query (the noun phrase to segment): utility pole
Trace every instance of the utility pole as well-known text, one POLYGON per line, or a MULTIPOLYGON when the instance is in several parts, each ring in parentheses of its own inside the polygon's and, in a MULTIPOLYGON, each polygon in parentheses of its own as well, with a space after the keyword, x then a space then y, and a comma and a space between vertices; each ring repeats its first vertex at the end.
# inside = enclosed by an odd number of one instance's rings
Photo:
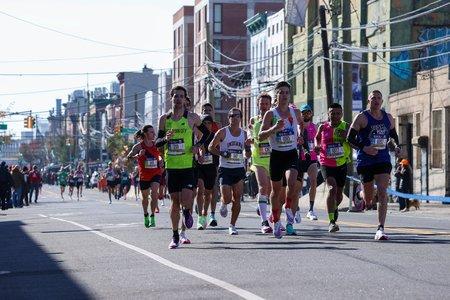
MULTIPOLYGON (((351 123, 352 119, 353 102, 352 95, 352 64, 343 62, 343 105, 344 121, 351 123)), ((342 1, 342 28, 351 27, 350 6, 350 1, 342 1)), ((344 30, 342 36, 343 34, 343 44, 351 44, 351 30, 344 30)), ((352 61, 352 54, 349 52, 343 52, 343 61, 352 61)))
MULTIPOLYGON (((362 110, 367 106, 368 92, 367 82, 368 80, 368 66, 367 64, 363 64, 360 66, 362 71, 361 74, 361 81, 362 103, 362 110)), ((367 0, 361 0, 360 5, 360 10, 361 26, 367 25, 367 0)), ((366 33, 366 29, 360 29, 360 41, 361 47, 367 47, 368 43, 366 33)), ((363 52, 362 55, 362 63, 368 63, 368 53, 363 52)))
MULTIPOLYGON (((329 49, 327 32, 326 27, 326 9, 324 5, 320 5, 319 11, 319 15, 321 30, 322 45, 324 60, 324 70, 325 82, 327 101, 327 106, 329 106, 333 103, 332 92, 331 72, 330 68, 329 53, 329 49)), ((342 1, 345 2, 347 1, 342 1)))
MULTIPOLYGON (((339 76, 339 68, 340 62, 334 61, 332 63, 332 78, 333 96, 334 102, 341 102, 342 99, 339 96, 339 89, 340 85, 339 76)), ((338 19, 338 14, 341 10, 341 0, 333 0, 331 6, 332 11, 331 12, 331 18, 332 28, 339 28, 338 19)), ((332 43, 337 42, 339 37, 337 32, 339 31, 335 30, 332 33, 332 43)), ((339 59, 337 50, 332 52, 332 58, 336 60, 339 59)))
POLYGON ((87 114, 86 112, 87 119, 86 142, 86 153, 85 157, 87 165, 87 170, 89 169, 88 165, 89 161, 90 143, 90 99, 91 93, 88 89, 87 94, 87 114))

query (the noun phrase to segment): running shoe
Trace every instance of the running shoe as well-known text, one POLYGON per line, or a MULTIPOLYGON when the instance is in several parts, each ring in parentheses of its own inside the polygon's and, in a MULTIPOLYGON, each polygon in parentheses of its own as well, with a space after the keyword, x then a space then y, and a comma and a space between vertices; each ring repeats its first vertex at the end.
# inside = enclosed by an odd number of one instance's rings
POLYGON ((298 235, 297 234, 292 224, 288 223, 286 226, 286 235, 294 236, 298 235))
POLYGON ((178 248, 180 243, 179 239, 172 238, 172 239, 168 247, 170 249, 174 249, 178 248))
POLYGON ((198 216, 197 223, 197 230, 203 230, 205 229, 204 226, 203 216, 198 216))
POLYGON ((109 204, 112 204, 112 202, 113 201, 109 200, 109 204))
POLYGON ((188 229, 192 228, 193 224, 193 218, 189 210, 190 209, 183 209, 184 223, 187 229, 188 227, 188 229))
POLYGON ((261 232, 264 234, 273 233, 273 231, 269 224, 270 223, 266 220, 267 221, 262 222, 261 228, 261 232))
POLYGON ((310 210, 312 211, 308 211, 307 216, 307 218, 311 220, 311 221, 316 220, 318 220, 318 218, 314 211, 310 210))
POLYGON ((339 226, 336 223, 332 222, 329 225, 329 229, 327 230, 331 233, 336 232, 340 230, 339 226))
POLYGON ((214 214, 211 213, 209 216, 209 226, 214 227, 218 226, 217 221, 214 214))
POLYGON ((229 227, 229 235, 238 235, 238 232, 235 226, 231 225, 229 227))
POLYGON ((384 233, 384 229, 380 228, 381 229, 378 229, 374 237, 375 240, 387 240, 389 239, 387 235, 384 233))
POLYGON ((220 213, 223 218, 227 217, 228 212, 227 205, 222 202, 221 205, 220 209, 220 213))
POLYGON ((187 236, 185 232, 186 231, 181 231, 180 234, 180 243, 183 244, 191 244, 191 242, 187 236))
POLYGON ((150 216, 150 225, 148 226, 153 227, 157 226, 156 225, 155 218, 155 216, 150 216))
POLYGON ((274 224, 273 234, 275 238, 280 239, 282 238, 281 223, 280 221, 279 221, 274 224))
POLYGON ((147 216, 144 216, 144 226, 147 228, 151 227, 150 226, 150 222, 148 214, 147 216))
POLYGON ((299 208, 298 208, 295 214, 295 218, 294 218, 296 223, 298 224, 301 223, 301 213, 299 208))
POLYGON ((291 208, 285 208, 286 218, 287 222, 289 223, 293 223, 295 218, 294 214, 293 213, 291 208))

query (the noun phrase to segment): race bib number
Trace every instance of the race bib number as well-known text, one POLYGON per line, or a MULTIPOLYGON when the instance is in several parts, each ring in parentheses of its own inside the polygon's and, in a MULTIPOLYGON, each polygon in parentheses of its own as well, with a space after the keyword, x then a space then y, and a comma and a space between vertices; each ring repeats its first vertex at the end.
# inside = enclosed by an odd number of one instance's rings
POLYGON ((270 148, 270 144, 268 143, 259 143, 258 147, 259 149, 259 156, 262 158, 271 156, 270 155, 271 150, 270 148))
POLYGON ((185 154, 185 147, 184 140, 182 139, 173 139, 168 141, 168 154, 171 155, 181 155, 185 154))
POLYGON ((200 164, 204 165, 211 164, 213 163, 213 157, 211 153, 205 153, 204 157, 203 158, 203 162, 200 164))
POLYGON ((291 145, 295 142, 296 142, 293 130, 291 129, 286 129, 277 133, 276 134, 276 140, 277 144, 281 147, 286 147, 291 145))
POLYGON ((332 144, 327 145, 326 152, 328 158, 339 158, 344 156, 344 149, 341 143, 334 143, 332 144))
POLYGON ((380 136, 374 135, 370 140, 372 146, 377 149, 380 150, 382 150, 386 148, 387 144, 387 139, 383 137, 385 136, 380 136))
POLYGON ((157 160, 154 158, 147 158, 145 161, 144 167, 147 169, 153 169, 157 168, 157 160))
POLYGON ((243 155, 242 151, 236 150, 229 150, 230 154, 229 158, 227 159, 228 163, 233 164, 242 164, 243 162, 243 155))

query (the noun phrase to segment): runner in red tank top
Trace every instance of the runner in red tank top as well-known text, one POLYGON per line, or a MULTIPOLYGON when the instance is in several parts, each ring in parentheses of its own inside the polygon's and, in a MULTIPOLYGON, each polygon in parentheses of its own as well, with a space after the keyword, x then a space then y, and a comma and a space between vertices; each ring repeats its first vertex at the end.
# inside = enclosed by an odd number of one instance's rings
POLYGON ((154 128, 150 125, 145 125, 142 129, 137 132, 135 136, 140 137, 142 141, 134 145, 127 157, 137 159, 138 163, 139 177, 139 181, 142 197, 142 205, 144 213, 144 223, 145 227, 154 227, 156 226, 154 213, 156 209, 159 191, 159 184, 162 172, 161 165, 162 158, 161 158, 160 153, 154 143, 155 137, 155 133, 154 128), (150 205, 151 209, 151 213, 150 218, 148 212, 148 197, 150 193, 151 201, 150 205))

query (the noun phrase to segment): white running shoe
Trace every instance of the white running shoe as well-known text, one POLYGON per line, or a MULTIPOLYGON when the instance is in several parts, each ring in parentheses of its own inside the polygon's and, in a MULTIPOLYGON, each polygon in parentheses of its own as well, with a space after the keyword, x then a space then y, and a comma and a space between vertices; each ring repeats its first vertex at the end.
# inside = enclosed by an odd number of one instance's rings
POLYGON ((318 218, 314 211, 308 211, 307 215, 306 217, 312 221, 314 220, 318 220, 318 218))
POLYGON ((282 226, 280 221, 279 221, 274 224, 273 234, 275 238, 280 239, 282 238, 282 230, 281 228, 282 226))
POLYGON ((222 202, 221 201, 220 213, 223 218, 226 218, 228 213, 227 205, 222 202))
POLYGON ((285 208, 286 218, 287 223, 293 224, 292 223, 294 222, 294 218, 295 218, 291 208, 285 208))
POLYGON ((229 235, 238 235, 238 232, 235 226, 231 225, 229 227, 229 235))
POLYGON ((187 236, 185 232, 186 231, 181 231, 179 237, 180 235, 180 243, 183 244, 191 244, 191 242, 187 236))
POLYGON ((295 214, 295 218, 294 218, 296 223, 298 224, 301 223, 302 217, 301 219, 301 214, 300 209, 297 209, 296 213, 295 214))
POLYGON ((378 229, 374 237, 375 240, 387 240, 389 239, 387 235, 384 233, 384 229, 378 229))

